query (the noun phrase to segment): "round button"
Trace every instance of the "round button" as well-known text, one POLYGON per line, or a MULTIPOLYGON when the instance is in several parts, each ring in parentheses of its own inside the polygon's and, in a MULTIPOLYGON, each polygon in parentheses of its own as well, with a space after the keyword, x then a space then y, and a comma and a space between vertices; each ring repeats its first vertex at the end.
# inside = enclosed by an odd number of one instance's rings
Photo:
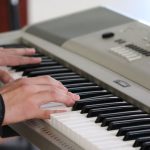
POLYGON ((104 39, 112 38, 115 34, 112 32, 106 32, 108 33, 103 33, 102 36, 103 40, 104 39))

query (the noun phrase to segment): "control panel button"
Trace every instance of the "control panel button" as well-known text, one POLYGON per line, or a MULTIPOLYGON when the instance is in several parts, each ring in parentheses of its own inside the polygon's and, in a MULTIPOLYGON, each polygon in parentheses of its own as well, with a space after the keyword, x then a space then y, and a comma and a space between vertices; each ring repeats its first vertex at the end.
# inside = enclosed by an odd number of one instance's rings
POLYGON ((103 39, 106 39, 111 38, 115 35, 114 34, 113 32, 106 32, 108 33, 103 33, 102 36, 103 39))

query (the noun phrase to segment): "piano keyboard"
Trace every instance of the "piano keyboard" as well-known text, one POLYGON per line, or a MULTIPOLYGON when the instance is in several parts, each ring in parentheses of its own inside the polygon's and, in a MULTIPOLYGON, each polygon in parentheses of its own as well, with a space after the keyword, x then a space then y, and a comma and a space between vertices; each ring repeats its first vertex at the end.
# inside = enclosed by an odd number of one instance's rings
MULTIPOLYGON (((72 92, 79 94, 82 100, 76 102, 72 108, 72 111, 66 112, 67 113, 53 114, 51 120, 47 121, 52 126, 84 149, 87 150, 146 150, 150 149, 150 116, 145 112, 141 110, 137 107, 127 102, 123 99, 115 95, 106 89, 82 76, 68 68, 51 58, 44 55, 38 52, 33 57, 41 57, 43 61, 39 64, 27 65, 12 67, 3 68, 8 70, 15 79, 22 77, 22 76, 33 77, 41 75, 49 75, 53 77, 61 82, 72 92)), ((6 47, 26 47, 26 45, 15 44, 11 45, 0 45, 6 47)))

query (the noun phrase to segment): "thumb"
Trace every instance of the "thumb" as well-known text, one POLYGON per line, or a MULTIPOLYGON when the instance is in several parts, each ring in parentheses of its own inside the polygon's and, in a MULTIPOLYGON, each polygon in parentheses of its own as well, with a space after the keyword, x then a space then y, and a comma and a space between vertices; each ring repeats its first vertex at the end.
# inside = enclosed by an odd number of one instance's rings
POLYGON ((3 70, 0 70, 0 81, 1 81, 5 84, 10 82, 14 80, 8 72, 3 70))

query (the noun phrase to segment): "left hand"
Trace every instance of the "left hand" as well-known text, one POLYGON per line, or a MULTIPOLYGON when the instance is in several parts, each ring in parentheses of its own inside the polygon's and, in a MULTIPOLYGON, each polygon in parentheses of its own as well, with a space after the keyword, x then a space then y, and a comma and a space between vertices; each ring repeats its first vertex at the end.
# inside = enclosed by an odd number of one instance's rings
POLYGON ((0 48, 0 66, 15 66, 19 65, 32 64, 40 63, 41 62, 41 58, 29 57, 27 56, 34 54, 35 54, 35 49, 31 48, 0 48))

